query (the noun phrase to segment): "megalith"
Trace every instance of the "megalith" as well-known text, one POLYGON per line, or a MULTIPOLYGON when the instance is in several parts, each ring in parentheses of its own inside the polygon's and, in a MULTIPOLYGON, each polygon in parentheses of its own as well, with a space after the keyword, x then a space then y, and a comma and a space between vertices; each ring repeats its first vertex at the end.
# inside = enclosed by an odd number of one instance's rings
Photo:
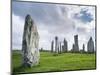
POLYGON ((66 40, 65 37, 63 42, 64 44, 64 52, 67 52, 68 48, 68 45, 66 40))
POLYGON ((90 38, 87 45, 87 49, 89 53, 93 53, 94 51, 94 42, 91 36, 90 38))
POLYGON ((30 15, 28 14, 25 18, 25 22, 23 35, 22 46, 22 51, 23 61, 23 65, 26 66, 31 67, 39 64, 39 60, 40 56, 39 51, 38 45, 39 47, 39 36, 36 25, 35 24, 30 15))
POLYGON ((74 38, 74 51, 78 52, 79 50, 78 39, 78 35, 75 35, 74 38))
POLYGON ((51 52, 53 52, 54 48, 54 41, 52 39, 51 46, 51 52))
POLYGON ((58 53, 58 37, 56 35, 55 40, 55 53, 58 53))

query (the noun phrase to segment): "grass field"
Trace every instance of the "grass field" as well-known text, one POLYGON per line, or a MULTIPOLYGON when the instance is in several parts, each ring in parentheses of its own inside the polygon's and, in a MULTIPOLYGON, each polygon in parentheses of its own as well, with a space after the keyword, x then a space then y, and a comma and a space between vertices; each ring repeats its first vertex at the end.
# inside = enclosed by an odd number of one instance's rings
POLYGON ((89 54, 73 53, 65 53, 59 54, 55 56, 54 55, 53 53, 47 52, 40 52, 40 64, 37 66, 35 66, 31 68, 25 68, 21 67, 22 63, 21 65, 22 61, 21 62, 22 58, 20 52, 14 51, 12 53, 12 69, 13 73, 21 73, 28 72, 26 73, 33 72, 47 72, 62 71, 77 70, 93 69, 96 69, 95 54, 89 54))

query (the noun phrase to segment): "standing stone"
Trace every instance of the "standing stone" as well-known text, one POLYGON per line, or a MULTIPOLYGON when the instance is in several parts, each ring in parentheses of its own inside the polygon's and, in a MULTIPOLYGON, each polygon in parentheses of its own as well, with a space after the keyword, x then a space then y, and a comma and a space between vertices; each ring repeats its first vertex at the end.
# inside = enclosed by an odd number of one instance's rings
POLYGON ((77 52, 79 51, 78 40, 78 35, 75 35, 74 38, 74 51, 77 52))
POLYGON ((43 48, 41 48, 40 51, 43 51, 43 48))
POLYGON ((62 52, 64 52, 64 45, 62 45, 62 52))
POLYGON ((60 54, 61 52, 61 41, 60 43, 60 54))
POLYGON ((55 51, 57 54, 58 50, 58 37, 56 35, 55 40, 55 51))
POLYGON ((30 15, 27 15, 25 19, 24 32, 23 34, 22 47, 23 61, 23 65, 29 67, 31 67, 39 64, 39 60, 40 56, 38 47, 39 43, 39 35, 37 30, 37 26, 36 28, 35 24, 30 15))
POLYGON ((52 39, 51 46, 51 52, 53 52, 54 46, 54 41, 52 39))
POLYGON ((85 45, 83 43, 82 50, 81 48, 80 53, 84 53, 85 51, 85 45))
POLYGON ((93 53, 94 51, 94 43, 92 39, 92 37, 90 37, 90 38, 87 45, 87 49, 89 53, 93 53))
POLYGON ((75 47, 74 43, 72 47, 72 52, 74 52, 75 48, 75 47))
POLYGON ((64 41, 64 52, 67 52, 68 48, 67 50, 67 42, 65 38, 64 41))
POLYGON ((60 53, 60 47, 58 42, 58 53, 60 53))
POLYGON ((85 52, 85 45, 83 43, 83 52, 85 52))

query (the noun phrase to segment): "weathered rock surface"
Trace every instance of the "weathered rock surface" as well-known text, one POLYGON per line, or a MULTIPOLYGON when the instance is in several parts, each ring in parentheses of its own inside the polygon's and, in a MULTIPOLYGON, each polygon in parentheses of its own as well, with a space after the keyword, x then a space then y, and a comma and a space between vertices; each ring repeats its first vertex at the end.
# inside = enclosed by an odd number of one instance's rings
POLYGON ((66 45, 68 45, 66 40, 65 38, 63 42, 64 44, 64 52, 67 52, 68 48, 68 46, 66 45))
POLYGON ((51 46, 51 52, 53 52, 54 46, 54 41, 52 39, 51 46))
POLYGON ((61 41, 60 43, 60 54, 62 50, 62 47, 61 49, 62 45, 61 47, 61 41))
POLYGON ((58 53, 58 45, 59 47, 58 42, 58 37, 56 35, 55 40, 55 52, 58 53))
POLYGON ((73 43, 72 50, 73 52, 75 48, 75 45, 73 43))
POLYGON ((83 43, 83 51, 85 51, 85 45, 83 43))
POLYGON ((78 35, 75 35, 74 38, 74 43, 75 41, 74 46, 74 51, 77 51, 75 52, 79 51, 78 40, 78 35))
POLYGON ((36 25, 35 25, 33 20, 32 19, 30 15, 27 15, 25 19, 24 31, 23 35, 22 48, 23 61, 23 65, 25 66, 29 66, 29 67, 33 66, 38 65, 40 56, 38 47, 39 43, 39 36, 36 25))
POLYGON ((88 52, 94 52, 94 43, 92 38, 91 36, 88 42, 87 47, 88 52))

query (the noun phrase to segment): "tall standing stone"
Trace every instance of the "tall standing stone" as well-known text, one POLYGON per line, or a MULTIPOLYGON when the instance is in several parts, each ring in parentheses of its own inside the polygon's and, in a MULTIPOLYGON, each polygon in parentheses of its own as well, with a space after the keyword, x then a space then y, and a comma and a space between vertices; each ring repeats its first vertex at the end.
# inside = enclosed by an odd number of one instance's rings
POLYGON ((60 54, 62 49, 61 48, 61 41, 60 44, 60 54))
POLYGON ((82 50, 81 48, 80 53, 84 53, 85 51, 85 45, 83 43, 82 50))
POLYGON ((43 48, 41 48, 40 51, 43 51, 43 48))
POLYGON ((38 65, 40 56, 38 47, 39 43, 39 36, 36 25, 35 24, 30 15, 27 15, 25 19, 24 31, 23 35, 22 46, 23 62, 23 65, 26 66, 30 67, 33 66, 38 65))
POLYGON ((55 51, 57 54, 58 50, 58 37, 56 35, 55 40, 55 51))
POLYGON ((93 53, 94 51, 94 43, 92 38, 91 36, 88 42, 87 47, 88 52, 93 53))
POLYGON ((67 42, 65 38, 64 41, 64 52, 67 52, 68 49, 67 44, 67 42))
POLYGON ((78 40, 78 35, 75 35, 74 38, 74 51, 77 52, 79 51, 78 40))
POLYGON ((85 52, 85 45, 83 43, 83 52, 85 52))
POLYGON ((58 53, 60 53, 60 47, 58 42, 58 53))
POLYGON ((53 52, 54 46, 54 41, 52 39, 51 46, 51 52, 53 52))
POLYGON ((64 45, 62 45, 62 52, 64 52, 64 45))

